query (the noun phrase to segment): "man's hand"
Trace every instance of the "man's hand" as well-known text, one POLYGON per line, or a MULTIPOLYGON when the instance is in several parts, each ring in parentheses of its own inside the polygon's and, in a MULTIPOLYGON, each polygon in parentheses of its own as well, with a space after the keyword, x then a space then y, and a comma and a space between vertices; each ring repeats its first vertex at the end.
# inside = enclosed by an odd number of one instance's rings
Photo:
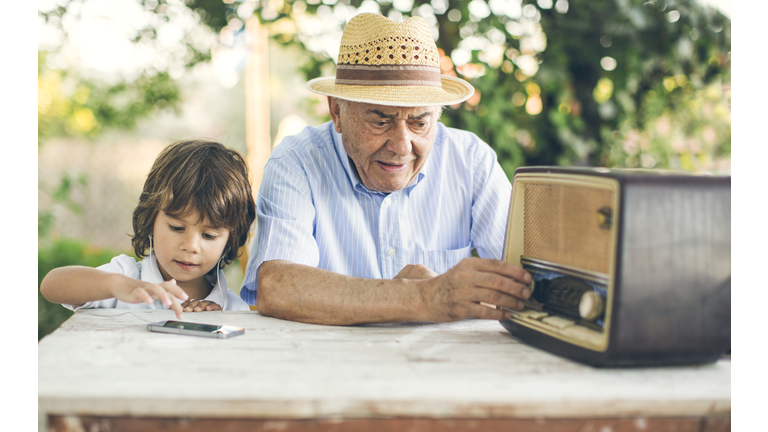
POLYGON ((404 267, 393 279, 426 279, 438 276, 438 274, 425 266, 420 264, 409 264, 404 267))
POLYGON ((155 299, 159 299, 164 305, 169 306, 175 312, 178 319, 182 319, 182 308, 177 298, 184 300, 188 299, 188 295, 177 285, 175 280, 173 279, 158 284, 132 280, 139 284, 139 287, 135 286, 116 284, 111 290, 114 297, 117 299, 127 303, 146 303, 151 305, 155 299))
POLYGON ((187 312, 215 311, 221 310, 221 306, 214 302, 210 301, 206 301, 193 299, 189 299, 181 305, 184 311, 187 312))
POLYGON ((473 258, 466 258, 443 275, 417 282, 422 297, 426 305, 428 321, 442 322, 455 321, 470 318, 477 318, 499 320, 508 319, 512 312, 487 307, 480 304, 480 302, 516 310, 523 310, 524 302, 530 296, 531 292, 527 285, 531 280, 531 276, 521 268, 501 260, 473 258))

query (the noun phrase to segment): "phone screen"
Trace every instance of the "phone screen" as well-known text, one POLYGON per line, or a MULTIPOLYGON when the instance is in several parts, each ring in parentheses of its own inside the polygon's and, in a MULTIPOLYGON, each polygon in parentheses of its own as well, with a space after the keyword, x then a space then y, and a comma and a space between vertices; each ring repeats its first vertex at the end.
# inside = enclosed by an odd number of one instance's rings
POLYGON ((190 322, 183 322, 170 320, 164 322, 150 323, 147 327, 149 331, 165 333, 186 335, 217 338, 228 338, 238 336, 244 334, 244 328, 227 325, 215 325, 190 322))
POLYGON ((221 328, 221 326, 215 325, 203 324, 188 322, 171 321, 167 321, 162 327, 171 328, 186 329, 188 330, 206 332, 214 332, 221 328))

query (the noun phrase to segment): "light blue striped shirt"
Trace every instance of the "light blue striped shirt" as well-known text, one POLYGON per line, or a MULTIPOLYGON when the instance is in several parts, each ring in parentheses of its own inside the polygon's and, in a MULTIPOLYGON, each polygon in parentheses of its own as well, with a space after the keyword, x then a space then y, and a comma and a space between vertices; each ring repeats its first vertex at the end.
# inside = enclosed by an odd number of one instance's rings
POLYGON ((360 182, 331 121, 318 127, 307 127, 299 134, 285 138, 274 150, 266 165, 257 201, 257 230, 240 295, 248 304, 256 304, 258 267, 265 261, 285 260, 362 278, 392 279, 408 264, 422 264, 441 275, 470 254, 475 247, 480 257, 501 259, 512 185, 496 160, 495 152, 474 134, 438 124, 431 153, 415 180, 404 189, 388 194, 371 190, 360 182))

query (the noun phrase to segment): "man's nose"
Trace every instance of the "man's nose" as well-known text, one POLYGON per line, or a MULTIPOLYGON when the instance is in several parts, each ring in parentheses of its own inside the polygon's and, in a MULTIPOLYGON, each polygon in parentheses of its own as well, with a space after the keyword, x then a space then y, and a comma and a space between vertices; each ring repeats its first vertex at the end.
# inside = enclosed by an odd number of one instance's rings
POLYGON ((408 127, 406 122, 397 122, 387 143, 387 149, 401 156, 406 156, 410 154, 412 149, 412 134, 408 127))

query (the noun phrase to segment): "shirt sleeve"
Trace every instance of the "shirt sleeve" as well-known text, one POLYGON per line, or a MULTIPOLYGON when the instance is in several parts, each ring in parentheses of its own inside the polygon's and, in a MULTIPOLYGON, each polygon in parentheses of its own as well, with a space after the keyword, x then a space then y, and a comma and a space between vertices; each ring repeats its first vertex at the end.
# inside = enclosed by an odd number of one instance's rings
POLYGON ((264 174, 256 203, 257 217, 257 230, 240 295, 248 304, 256 304, 258 269, 263 262, 273 260, 285 260, 300 264, 317 267, 319 260, 319 249, 314 236, 315 209, 307 176, 301 165, 284 153, 283 157, 270 158, 265 167, 264 174))
POLYGON ((497 160, 496 153, 483 141, 481 145, 476 147, 474 176, 473 183, 472 220, 471 235, 473 247, 477 249, 478 255, 482 258, 502 259, 502 255, 510 203, 512 186, 509 180, 497 160))
MULTIPOLYGON (((126 275, 134 279, 140 279, 140 273, 135 259, 124 254, 115 257, 108 263, 96 268, 99 270, 126 275)), ((62 304, 62 306, 74 311, 81 309, 98 308, 115 308, 117 304, 117 299, 113 298, 88 302, 81 305, 76 305, 62 304)))
MULTIPOLYGON (((227 288, 225 290, 226 300, 226 306, 225 311, 235 311, 250 310, 250 309, 247 303, 231 290, 227 288)), ((212 278, 209 280, 214 286, 208 296, 203 299, 203 301, 209 301, 217 304, 224 308, 224 304, 219 286, 216 282, 216 278, 212 278)), ((227 287, 226 279, 219 281, 222 287, 227 287)))

